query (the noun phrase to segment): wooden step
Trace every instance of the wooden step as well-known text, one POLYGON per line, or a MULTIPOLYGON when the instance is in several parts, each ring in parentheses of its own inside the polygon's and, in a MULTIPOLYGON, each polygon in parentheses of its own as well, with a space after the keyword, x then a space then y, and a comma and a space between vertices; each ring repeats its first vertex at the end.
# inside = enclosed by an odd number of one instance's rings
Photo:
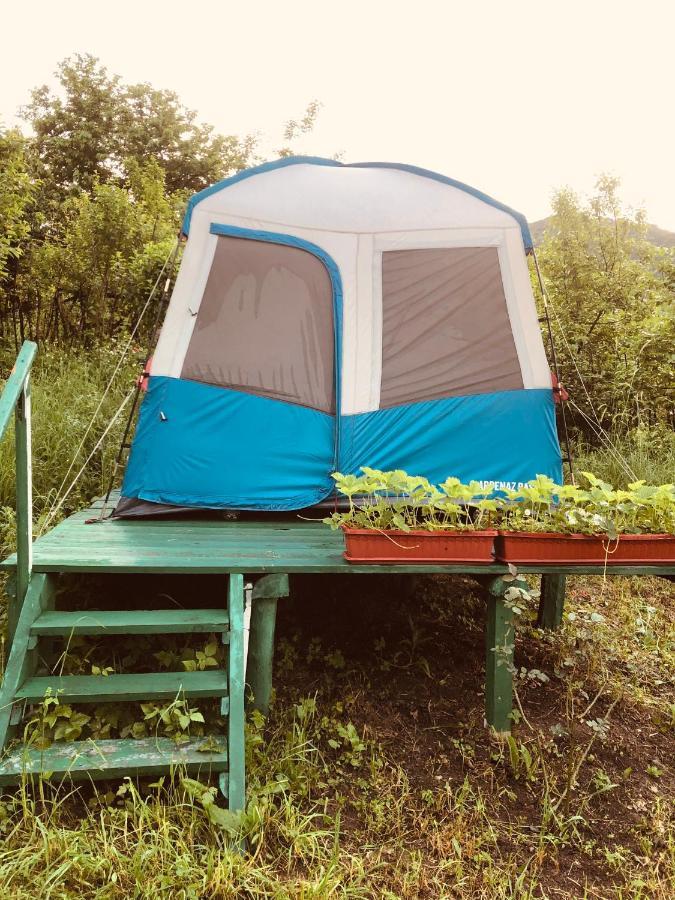
POLYGON ((228 615, 224 609, 161 609, 157 610, 56 611, 50 610, 42 612, 31 627, 31 634, 42 636, 69 635, 198 633, 224 632, 228 627, 228 615))
POLYGON ((153 699, 172 700, 178 697, 196 698, 201 697, 227 697, 227 674, 224 670, 211 669, 197 672, 170 672, 139 674, 115 674, 107 676, 41 676, 28 678, 15 694, 15 699, 36 702, 42 701, 49 690, 61 700, 75 703, 144 701, 153 699))
POLYGON ((67 743, 56 743, 43 750, 20 746, 0 763, 0 784, 12 783, 22 776, 39 772, 48 773, 50 778, 94 779, 157 774, 173 767, 181 767, 191 774, 197 773, 206 777, 211 772, 227 771, 227 743, 224 737, 199 738, 178 746, 171 738, 153 737, 141 739, 82 741, 67 743))

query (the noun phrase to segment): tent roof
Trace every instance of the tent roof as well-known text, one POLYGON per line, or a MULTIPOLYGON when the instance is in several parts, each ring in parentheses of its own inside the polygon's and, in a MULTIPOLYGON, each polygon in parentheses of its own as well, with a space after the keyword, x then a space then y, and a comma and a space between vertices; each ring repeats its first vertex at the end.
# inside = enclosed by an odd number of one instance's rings
POLYGON ((252 177, 290 166, 307 165, 363 169, 371 168, 397 170, 441 183, 462 191, 512 217, 520 226, 525 250, 530 251, 533 246, 532 238, 527 221, 523 215, 479 190, 456 180, 432 171, 410 165, 384 162, 368 162, 345 164, 335 160, 318 157, 300 156, 291 156, 246 169, 207 188, 193 195, 188 202, 182 228, 183 234, 188 235, 193 211, 199 203, 214 194, 252 177))

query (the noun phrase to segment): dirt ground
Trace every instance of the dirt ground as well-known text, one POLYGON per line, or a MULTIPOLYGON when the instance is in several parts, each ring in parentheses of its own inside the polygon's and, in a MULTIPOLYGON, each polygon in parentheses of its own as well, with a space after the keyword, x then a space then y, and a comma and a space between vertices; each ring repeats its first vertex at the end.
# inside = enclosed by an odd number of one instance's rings
MULTIPOLYGON (((283 650, 277 665, 277 707, 292 703, 297 697, 317 694, 323 706, 340 703, 355 727, 401 766, 412 790, 421 796, 443 785, 455 790, 468 778, 481 789, 500 852, 536 858, 541 897, 616 896, 627 887, 620 871, 627 858, 651 865, 661 853, 670 879, 672 860, 665 851, 675 789, 675 721, 663 712, 675 713, 673 657, 667 655, 649 671, 648 653, 630 653, 625 620, 632 586, 639 587, 662 619, 663 650, 671 653, 675 619, 675 585, 660 581, 569 580, 566 610, 601 613, 600 634, 575 633, 567 622, 561 633, 542 632, 532 626, 533 615, 518 628, 515 659, 520 720, 514 727, 514 739, 529 748, 533 763, 518 765, 503 746, 490 738, 483 721, 485 599, 480 586, 469 578, 437 576, 364 576, 347 579, 321 579, 305 576, 293 579, 293 601, 280 604, 278 639, 294 648, 291 664, 284 664, 283 650), (555 825, 545 841, 546 803, 572 785, 559 806, 560 817, 574 820, 565 834, 555 837, 555 825), (597 734, 586 722, 599 723, 597 734), (601 730, 608 714, 607 734, 601 730)), ((410 839, 421 854, 434 853, 423 831, 410 839)), ((357 847, 362 824, 355 815, 345 839, 357 847)))

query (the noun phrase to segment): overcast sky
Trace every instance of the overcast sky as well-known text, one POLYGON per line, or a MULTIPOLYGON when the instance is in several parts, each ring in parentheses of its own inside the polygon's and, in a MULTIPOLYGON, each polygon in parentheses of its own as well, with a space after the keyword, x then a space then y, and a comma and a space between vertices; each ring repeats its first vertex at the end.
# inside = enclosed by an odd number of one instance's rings
POLYGON ((0 121, 11 125, 33 86, 52 82, 56 63, 74 52, 90 52, 126 81, 147 81, 157 88, 171 88, 206 121, 227 134, 260 133, 265 154, 280 145, 284 120, 300 116, 310 99, 321 100, 323 108, 315 131, 296 146, 300 152, 330 156, 341 152, 345 161, 382 160, 410 163, 434 169, 478 187, 536 220, 548 214, 552 190, 565 184, 584 194, 601 171, 619 175, 627 204, 646 207, 648 220, 675 231, 674 75, 675 2, 671 0, 537 0, 386 0, 342 0, 338 3, 261 0, 137 0, 133 1, 26 0, 3 7, 0 64, 0 121))

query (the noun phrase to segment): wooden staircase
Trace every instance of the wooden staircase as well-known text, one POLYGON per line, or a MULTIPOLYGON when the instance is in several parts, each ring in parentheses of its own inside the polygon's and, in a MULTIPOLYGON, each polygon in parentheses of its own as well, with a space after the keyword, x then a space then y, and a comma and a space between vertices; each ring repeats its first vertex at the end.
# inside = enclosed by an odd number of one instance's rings
MULTIPOLYGON (((30 444, 30 369, 37 347, 26 341, 0 398, 0 439, 4 436, 14 411, 16 424, 17 550, 14 584, 15 596, 8 612, 10 651, 0 692, 0 783, 10 783, 38 772, 42 777, 82 779, 113 778, 130 775, 151 775, 177 768, 201 776, 218 774, 221 789, 233 811, 245 808, 244 725, 245 654, 244 647, 244 583, 242 574, 228 574, 227 598, 220 609, 172 609, 150 610, 62 611, 54 609, 57 573, 32 573, 31 455, 30 444), (77 704, 199 698, 219 698, 221 716, 227 720, 226 734, 214 738, 193 740, 180 745, 165 737, 137 739, 63 742, 42 749, 15 743, 23 709, 32 704, 40 704, 49 696, 77 704), (73 635, 139 635, 171 633, 216 633, 226 646, 226 667, 204 671, 101 675, 37 675, 42 643, 68 642, 73 635)), ((259 595, 266 596, 263 583, 259 595)))
POLYGON ((167 737, 54 743, 46 750, 15 744, 0 763, 0 783, 9 783, 38 772, 53 779, 86 779, 111 778, 129 775, 153 775, 176 768, 205 777, 216 773, 231 810, 244 808, 244 587, 242 575, 230 575, 227 602, 222 609, 109 610, 101 611, 58 611, 54 609, 56 574, 39 573, 32 575, 18 619, 0 693, 0 747, 4 748, 14 737, 25 706, 42 703, 46 697, 57 697, 60 702, 84 704, 90 703, 164 701, 200 698, 219 698, 221 715, 227 719, 227 734, 213 739, 197 739, 178 745, 167 737), (169 633, 206 633, 219 635, 227 648, 225 668, 190 672, 157 672, 140 674, 84 675, 35 675, 41 654, 39 642, 69 641, 73 635, 140 635, 169 633))

